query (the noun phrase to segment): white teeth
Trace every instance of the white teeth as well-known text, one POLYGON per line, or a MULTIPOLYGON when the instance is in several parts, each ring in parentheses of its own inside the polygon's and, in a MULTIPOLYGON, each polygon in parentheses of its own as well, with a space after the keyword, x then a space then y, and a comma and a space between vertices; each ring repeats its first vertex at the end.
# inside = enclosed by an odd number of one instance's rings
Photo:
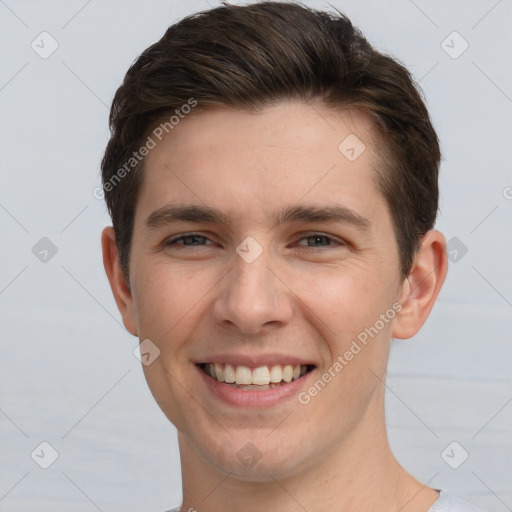
POLYGON ((283 370, 283 380, 288 383, 293 379, 293 367, 290 365, 286 365, 283 370))
POLYGON ((222 366, 217 363, 215 363, 215 375, 214 375, 218 381, 223 382, 224 380, 224 371, 222 368, 222 366))
POLYGON ((262 366, 264 367, 259 367, 254 369, 252 372, 252 384, 261 385, 265 385, 270 383, 270 374, 269 370, 267 366, 262 366))
POLYGON ((281 365, 263 366, 252 369, 243 365, 234 366, 229 364, 209 363, 205 365, 206 373, 220 382, 224 382, 238 386, 261 386, 261 389, 268 389, 268 384, 278 384, 282 382, 288 383, 303 376, 307 371, 307 365, 281 365))
POLYGON ((282 367, 279 365, 273 365, 270 371, 270 382, 274 383, 278 383, 281 382, 282 378, 282 367))
POLYGON ((250 368, 242 365, 238 365, 236 369, 235 378, 236 384, 239 385, 247 385, 252 383, 251 372, 250 368))
POLYGON ((235 381, 235 372, 232 366, 228 364, 226 364, 224 370, 224 382, 229 383, 234 383, 235 381))

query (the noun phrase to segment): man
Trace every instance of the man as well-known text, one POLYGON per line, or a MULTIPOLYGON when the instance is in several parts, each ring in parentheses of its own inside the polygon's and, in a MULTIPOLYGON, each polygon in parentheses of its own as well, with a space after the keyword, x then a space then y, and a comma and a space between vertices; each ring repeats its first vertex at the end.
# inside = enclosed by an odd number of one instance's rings
POLYGON ((451 495, 423 485, 401 467, 391 452, 386 435, 383 385, 392 338, 409 338, 418 332, 432 309, 447 274, 445 239, 434 227, 438 206, 439 144, 425 106, 406 68, 374 50, 345 16, 314 11, 293 3, 262 2, 247 7, 225 5, 187 18, 173 26, 132 65, 114 98, 110 119, 112 133, 102 164, 105 198, 114 223, 102 235, 104 265, 126 329, 141 340, 146 380, 159 406, 178 430, 183 482, 183 511, 215 512, 276 510, 317 512, 329 510, 426 512, 478 510, 451 495))

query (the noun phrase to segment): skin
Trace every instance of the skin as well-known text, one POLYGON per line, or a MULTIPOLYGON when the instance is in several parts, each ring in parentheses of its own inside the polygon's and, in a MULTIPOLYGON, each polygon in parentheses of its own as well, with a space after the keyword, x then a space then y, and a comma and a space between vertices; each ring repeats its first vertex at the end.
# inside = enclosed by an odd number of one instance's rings
POLYGON ((392 455, 387 438, 384 415, 384 380, 392 338, 412 337, 427 319, 447 274, 447 261, 444 235, 433 229, 424 236, 408 278, 401 278, 398 251, 389 210, 373 179, 379 157, 372 123, 363 113, 336 113, 322 106, 289 101, 266 107, 256 114, 221 107, 201 111, 185 118, 145 159, 143 184, 136 209, 128 284, 123 278, 112 227, 105 228, 102 235, 104 265, 126 329, 141 340, 149 339, 161 350, 158 358, 143 369, 150 388, 161 409, 178 430, 183 480, 183 512, 193 507, 201 512, 259 511, 272 508, 283 512, 336 510, 425 512, 438 497, 438 491, 424 486, 404 470, 392 455), (219 353, 295 355, 316 364, 302 391, 322 376, 361 333, 399 302, 402 310, 305 406, 294 396, 270 408, 241 408, 224 403, 211 394, 193 362, 219 353), (276 225, 268 215, 275 209, 296 205, 344 205, 370 221, 371 225, 366 231, 348 223, 306 221, 276 225), (208 205, 222 210, 230 219, 230 225, 183 221, 149 230, 144 224, 150 213, 169 204, 208 205), (337 148, 349 134, 355 134, 367 148, 355 161, 349 161, 337 148), (248 235, 263 248, 260 257, 248 264, 235 250, 248 235), (249 468, 236 454, 250 441, 261 458, 249 468), (192 233, 200 237, 165 245, 172 236, 192 233), (310 232, 332 237, 316 239, 310 232))

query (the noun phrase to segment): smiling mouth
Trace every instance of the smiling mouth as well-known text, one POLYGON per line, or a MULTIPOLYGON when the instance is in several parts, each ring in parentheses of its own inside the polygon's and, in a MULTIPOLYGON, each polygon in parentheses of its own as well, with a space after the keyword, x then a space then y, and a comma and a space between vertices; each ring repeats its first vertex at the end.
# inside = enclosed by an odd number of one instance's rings
POLYGON ((261 366, 256 368, 252 368, 242 365, 235 365, 220 363, 202 363, 197 365, 204 373, 218 382, 222 382, 238 389, 247 390, 264 390, 271 389, 282 386, 299 379, 314 369, 315 365, 281 365, 261 366))

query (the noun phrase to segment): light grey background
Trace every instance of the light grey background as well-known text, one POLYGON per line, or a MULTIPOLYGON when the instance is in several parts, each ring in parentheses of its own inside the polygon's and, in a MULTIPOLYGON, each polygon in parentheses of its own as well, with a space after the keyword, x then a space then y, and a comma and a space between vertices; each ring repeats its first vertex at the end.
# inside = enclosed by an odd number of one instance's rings
MULTIPOLYGON (((99 164, 108 136, 108 106, 129 65, 148 45, 159 39, 168 26, 185 15, 217 4, 214 0, 160 1, 67 0, 61 1, 0 0, 0 156, 1 174, 0 205, 1 240, 0 265, 1 362, 0 375, 0 511, 162 511, 181 502, 181 480, 175 432, 152 399, 133 351, 138 342, 122 326, 101 264, 100 231, 109 221, 104 204, 92 194, 99 185, 99 164), (58 459, 45 471, 30 456, 44 440, 58 452, 58 459), (47 31, 60 45, 46 60, 31 48, 32 41, 42 47, 40 32, 47 31), (31 250, 43 236, 55 243, 58 252, 44 264, 31 250)), ((498 512, 512 510, 512 417, 511 340, 512 298, 511 241, 512 225, 511 120, 512 108, 512 2, 508 0, 453 0, 331 1, 332 5, 345 12, 376 46, 400 58, 420 82, 442 143, 441 210, 437 228, 467 247, 467 253, 451 264, 446 284, 427 324, 415 339, 394 342, 388 383, 387 414, 391 444, 402 465, 431 487, 446 488, 484 508, 498 512), (470 457, 457 469, 452 469, 440 455, 453 440, 460 444, 447 451, 452 466, 467 451, 470 457)), ((33 455, 39 463, 50 462, 51 450, 42 446, 33 455)), ((328 8, 327 2, 308 2, 310 6, 328 8)), ((45 38, 46 51, 52 42, 45 38)))

